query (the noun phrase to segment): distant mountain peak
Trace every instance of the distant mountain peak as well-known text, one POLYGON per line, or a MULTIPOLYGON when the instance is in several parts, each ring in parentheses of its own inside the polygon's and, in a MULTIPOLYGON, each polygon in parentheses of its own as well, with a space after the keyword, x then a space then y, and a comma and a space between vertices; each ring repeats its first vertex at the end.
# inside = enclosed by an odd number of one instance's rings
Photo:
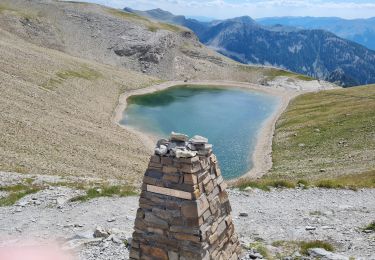
POLYGON ((171 12, 164 10, 160 8, 155 8, 157 9, 152 9, 147 12, 153 13, 157 13, 167 15, 173 15, 171 12))
POLYGON ((206 22, 202 22, 192 19, 187 19, 183 16, 176 16, 159 8, 147 11, 140 11, 132 10, 132 12, 161 21, 180 25, 188 28, 195 32, 201 42, 213 48, 223 54, 238 61, 248 64, 258 64, 283 68, 317 78, 328 80, 344 86, 350 86, 375 82, 375 52, 353 42, 341 38, 326 30, 325 26, 315 26, 318 22, 323 25, 329 20, 335 21, 340 18, 326 18, 322 19, 314 18, 270 18, 270 21, 264 20, 258 22, 248 16, 243 16, 225 20, 206 22), (293 23, 297 21, 314 25, 311 29, 293 23))
POLYGON ((242 17, 237 17, 226 20, 228 21, 237 22, 247 24, 257 24, 255 20, 248 16, 240 16, 242 17))

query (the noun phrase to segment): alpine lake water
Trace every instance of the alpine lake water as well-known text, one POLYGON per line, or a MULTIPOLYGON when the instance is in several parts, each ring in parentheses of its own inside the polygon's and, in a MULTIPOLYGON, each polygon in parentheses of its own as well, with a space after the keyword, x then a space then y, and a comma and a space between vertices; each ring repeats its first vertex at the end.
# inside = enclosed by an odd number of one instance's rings
POLYGON ((267 118, 273 113, 281 101, 278 97, 260 92, 237 88, 187 85, 171 87, 165 90, 143 95, 129 97, 127 109, 123 112, 123 118, 120 123, 134 128, 140 131, 154 135, 161 138, 167 138, 172 131, 186 134, 191 137, 195 135, 205 136, 213 146, 213 150, 218 158, 223 175, 227 180, 239 177, 249 171, 253 167, 252 157, 258 132, 267 118))

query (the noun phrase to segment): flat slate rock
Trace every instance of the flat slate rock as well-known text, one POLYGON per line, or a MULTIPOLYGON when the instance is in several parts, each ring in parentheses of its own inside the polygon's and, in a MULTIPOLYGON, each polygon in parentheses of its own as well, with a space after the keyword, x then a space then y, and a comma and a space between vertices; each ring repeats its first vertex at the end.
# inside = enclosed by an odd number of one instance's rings
POLYGON ((179 133, 172 132, 170 136, 170 140, 173 141, 184 142, 188 141, 189 137, 187 135, 179 133))
POLYGON ((208 139, 204 137, 197 135, 196 135, 190 139, 189 142, 195 145, 198 144, 206 144, 208 143, 208 139))

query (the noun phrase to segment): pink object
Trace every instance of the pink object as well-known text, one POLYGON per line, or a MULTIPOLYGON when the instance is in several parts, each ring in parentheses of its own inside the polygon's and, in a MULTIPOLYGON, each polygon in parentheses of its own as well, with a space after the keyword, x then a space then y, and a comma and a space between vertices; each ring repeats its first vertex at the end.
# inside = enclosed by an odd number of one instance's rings
POLYGON ((74 260, 73 256, 63 251, 56 246, 10 246, 6 247, 0 248, 0 260, 74 260))

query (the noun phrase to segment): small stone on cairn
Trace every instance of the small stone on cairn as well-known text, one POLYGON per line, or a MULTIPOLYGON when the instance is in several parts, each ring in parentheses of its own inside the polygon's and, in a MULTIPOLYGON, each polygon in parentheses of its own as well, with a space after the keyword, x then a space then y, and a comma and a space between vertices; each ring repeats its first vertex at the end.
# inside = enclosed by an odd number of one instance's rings
POLYGON ((238 259, 241 249, 237 236, 234 231, 234 227, 231 216, 231 208, 226 190, 226 185, 221 174, 216 157, 212 152, 212 146, 207 139, 201 136, 195 136, 191 139, 186 135, 172 132, 169 140, 163 139, 158 141, 155 153, 151 158, 143 180, 142 191, 139 202, 130 253, 130 259, 168 259, 172 260, 185 259, 238 259))

